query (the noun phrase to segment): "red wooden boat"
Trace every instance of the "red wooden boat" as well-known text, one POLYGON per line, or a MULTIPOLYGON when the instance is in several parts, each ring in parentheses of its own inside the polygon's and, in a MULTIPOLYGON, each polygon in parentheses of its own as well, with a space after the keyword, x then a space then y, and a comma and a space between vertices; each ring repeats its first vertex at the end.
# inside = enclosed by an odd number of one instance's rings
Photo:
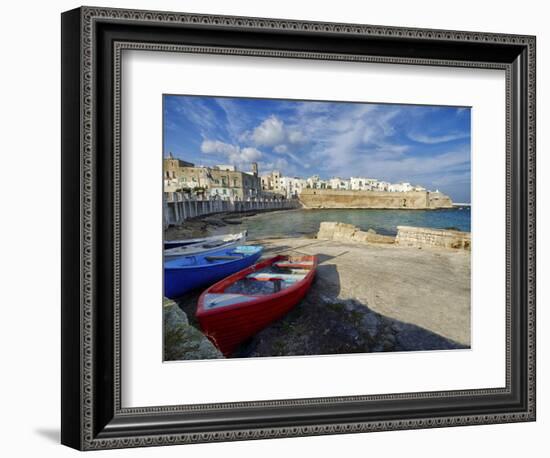
POLYGON ((202 329, 214 344, 228 357, 238 345, 290 311, 305 295, 309 289, 314 278, 317 262, 317 256, 284 256, 280 255, 260 262, 228 277, 215 284, 202 293, 199 299, 196 315, 202 329))

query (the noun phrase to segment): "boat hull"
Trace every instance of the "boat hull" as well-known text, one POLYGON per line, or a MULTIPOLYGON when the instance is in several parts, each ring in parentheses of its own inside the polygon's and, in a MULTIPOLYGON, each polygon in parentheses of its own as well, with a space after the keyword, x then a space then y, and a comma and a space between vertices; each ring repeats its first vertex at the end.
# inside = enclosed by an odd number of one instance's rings
POLYGON ((179 245, 167 247, 165 243, 164 256, 164 260, 170 260, 185 256, 212 253, 224 249, 235 247, 243 244, 246 240, 246 231, 237 234, 233 234, 222 236, 215 236, 202 239, 195 239, 188 243, 184 243, 185 240, 176 241, 167 243, 179 243, 179 245))
MULTIPOLYGON (((222 279, 255 263, 261 256, 262 251, 261 249, 255 253, 237 260, 222 264, 206 265, 198 265, 193 267, 177 268, 164 267, 164 295, 169 298, 173 299, 193 290, 202 287, 209 286, 222 279)), ((219 251, 207 254, 213 255, 221 252, 219 251)), ((228 250, 222 250, 223 254, 228 250)))
POLYGON ((261 296, 244 296, 241 303, 237 302, 233 305, 216 309, 208 310, 204 303, 208 301, 208 295, 216 291, 223 291, 227 285, 239 280, 256 271, 285 258, 284 256, 278 256, 250 267, 223 280, 202 293, 199 302, 196 316, 203 331, 224 355, 228 356, 232 354, 239 344, 253 336, 273 322, 283 317, 299 302, 304 298, 310 288, 314 278, 316 265, 316 260, 310 272, 297 284, 279 292, 273 294, 261 296))

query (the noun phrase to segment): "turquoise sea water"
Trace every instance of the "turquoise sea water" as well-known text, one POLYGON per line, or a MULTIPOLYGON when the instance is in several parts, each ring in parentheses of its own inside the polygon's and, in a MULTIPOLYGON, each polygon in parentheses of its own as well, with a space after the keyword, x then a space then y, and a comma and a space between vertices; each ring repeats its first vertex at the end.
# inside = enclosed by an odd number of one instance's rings
POLYGON ((225 233, 247 229, 249 234, 248 239, 251 240, 272 237, 301 236, 315 234, 319 229, 320 223, 324 221, 335 221, 352 224, 363 230, 374 229, 377 233, 387 235, 396 235, 398 225, 404 225, 445 229, 456 229, 470 232, 470 206, 464 206, 451 209, 429 210, 385 210, 363 209, 343 209, 299 210, 265 213, 242 219, 242 223, 226 226, 217 231, 225 233))

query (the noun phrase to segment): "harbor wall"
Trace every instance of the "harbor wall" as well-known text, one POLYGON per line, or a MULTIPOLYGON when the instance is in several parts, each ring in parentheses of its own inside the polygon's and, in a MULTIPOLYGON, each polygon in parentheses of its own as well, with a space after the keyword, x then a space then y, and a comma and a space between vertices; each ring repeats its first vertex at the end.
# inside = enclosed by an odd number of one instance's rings
POLYGON ((362 231, 357 227, 350 224, 338 222, 321 222, 319 230, 317 234, 317 239, 322 240, 329 240, 349 242, 354 242, 367 244, 374 243, 379 243, 392 244, 396 241, 394 237, 377 234, 374 230, 362 231))
POLYGON ((305 208, 351 208, 374 209, 425 209, 452 208, 452 200, 446 195, 439 192, 419 191, 397 192, 373 191, 353 191, 318 189, 303 189, 299 197, 300 201, 305 208))
POLYGON ((391 244, 395 243, 402 246, 421 248, 426 247, 452 249, 471 250, 471 233, 453 230, 436 229, 420 227, 402 226, 397 227, 397 236, 395 237, 378 234, 371 229, 364 231, 353 225, 339 222, 321 222, 319 230, 317 234, 317 239, 368 244, 391 244))
POLYGON ((269 211, 298 208, 301 204, 296 200, 286 200, 258 199, 247 201, 214 200, 206 199, 202 200, 186 198, 182 193, 165 193, 164 204, 164 223, 165 227, 182 224, 187 219, 210 214, 230 212, 269 211))
POLYGON ((458 249, 471 250, 471 233, 453 230, 445 230, 428 228, 404 226, 397 226, 398 232, 396 238, 396 243, 403 246, 422 247, 432 247, 458 249))

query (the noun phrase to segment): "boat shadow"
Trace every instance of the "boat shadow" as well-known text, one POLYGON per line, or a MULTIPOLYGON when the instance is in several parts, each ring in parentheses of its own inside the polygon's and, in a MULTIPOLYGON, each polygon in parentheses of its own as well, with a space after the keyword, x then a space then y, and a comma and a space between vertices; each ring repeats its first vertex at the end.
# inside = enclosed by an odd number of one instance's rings
POLYGON ((230 358, 241 358, 287 356, 305 356, 366 353, 451 350, 470 348, 420 326, 391 318, 375 312, 366 305, 353 300, 348 301, 320 299, 314 295, 310 295, 282 319, 272 324, 241 345, 230 358))

